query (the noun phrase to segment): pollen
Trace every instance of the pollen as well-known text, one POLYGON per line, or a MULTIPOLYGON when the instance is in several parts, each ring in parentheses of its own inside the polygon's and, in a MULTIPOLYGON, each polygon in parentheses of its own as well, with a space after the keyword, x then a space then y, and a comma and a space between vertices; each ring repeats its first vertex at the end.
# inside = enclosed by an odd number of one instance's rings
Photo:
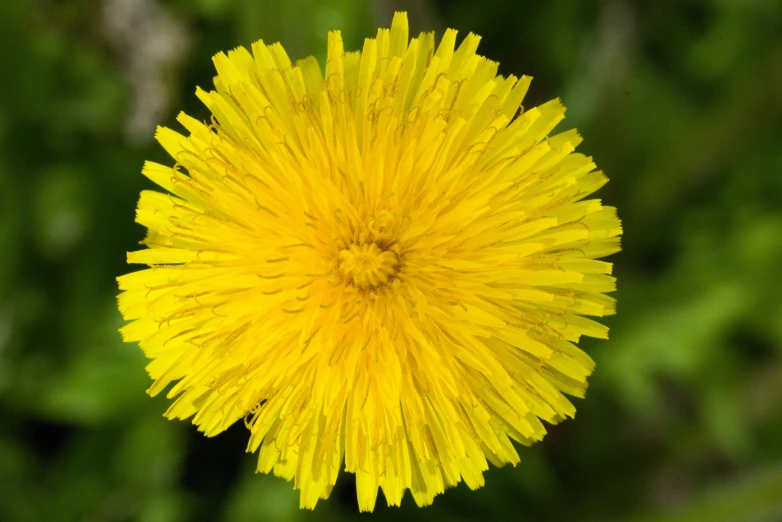
POLYGON ((384 251, 375 243, 360 245, 353 244, 339 253, 340 263, 339 268, 345 279, 359 288, 376 287, 386 283, 394 276, 398 260, 396 254, 390 251, 384 251))

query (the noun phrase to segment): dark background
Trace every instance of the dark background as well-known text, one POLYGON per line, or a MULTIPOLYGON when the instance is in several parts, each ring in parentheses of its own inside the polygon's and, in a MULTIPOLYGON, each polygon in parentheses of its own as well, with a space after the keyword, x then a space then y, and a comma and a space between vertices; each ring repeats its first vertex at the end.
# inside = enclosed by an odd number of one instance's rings
POLYGON ((145 233, 132 219, 139 190, 153 187, 139 172, 144 158, 171 163, 152 139, 155 124, 176 125, 173 118, 181 108, 202 120, 209 116, 194 96, 195 86, 211 87, 213 53, 260 39, 283 42, 292 58, 325 54, 327 30, 341 28, 348 48, 355 49, 380 26, 388 27, 394 9, 409 9, 413 30, 454 28, 484 36, 479 52, 501 62, 500 73, 535 76, 525 107, 560 96, 569 109, 564 128, 577 127, 586 139, 579 149, 594 158, 612 181, 598 196, 618 209, 624 224, 623 251, 612 258, 619 281, 618 314, 610 318, 611 340, 582 343, 598 364, 586 401, 579 400, 577 418, 552 428, 543 443, 520 449, 521 465, 487 471, 485 488, 471 493, 463 484, 436 498, 433 508, 417 509, 408 494, 401 509, 387 509, 381 497, 374 517, 381 519, 437 520, 782 521, 782 35, 782 4, 774 0, 501 1, 219 0, 7 0, 0 3, 0 521, 272 521, 358 519, 353 476, 343 473, 331 498, 312 512, 301 511, 290 482, 253 473, 256 457, 244 453, 248 432, 239 424, 214 439, 204 438, 190 423, 165 421, 166 400, 145 395, 149 383, 141 350, 120 340, 114 276, 131 271, 123 260, 145 233))

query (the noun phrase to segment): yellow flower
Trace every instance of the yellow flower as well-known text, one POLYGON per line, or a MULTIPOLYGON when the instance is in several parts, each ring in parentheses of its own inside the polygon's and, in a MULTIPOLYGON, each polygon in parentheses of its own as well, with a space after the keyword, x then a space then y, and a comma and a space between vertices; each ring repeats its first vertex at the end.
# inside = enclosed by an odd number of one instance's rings
POLYGON ((214 56, 216 92, 196 91, 214 116, 210 125, 180 114, 189 137, 161 127, 156 137, 176 162, 173 167, 147 162, 142 172, 169 193, 142 191, 136 221, 148 228, 144 250, 128 253, 128 261, 151 267, 119 278, 119 309, 130 323, 121 329, 125 341, 137 341, 150 361, 153 396, 171 384, 169 418, 190 418, 208 436, 217 435, 242 418, 251 433, 247 451, 260 450, 257 470, 294 480, 305 508, 328 496, 342 467, 356 475, 359 509, 371 512, 380 486, 389 505, 398 505, 407 488, 420 506, 462 479, 471 488, 482 487, 488 465, 520 461, 512 440, 527 445, 544 437, 545 425, 573 416, 576 410, 564 394, 582 397, 594 362, 575 345, 581 335, 607 338, 607 328, 583 316, 613 314, 611 264, 596 259, 619 250, 620 223, 613 208, 584 198, 608 181, 588 157, 572 152, 581 139, 574 130, 546 137, 565 114, 557 99, 526 111, 520 106, 531 79, 497 76, 498 64, 474 53, 480 38, 470 33, 455 50, 456 31, 448 30, 437 47, 431 32, 409 40, 406 14, 396 13, 390 30, 383 29, 358 52, 345 52, 339 31, 330 33, 325 73, 312 56, 292 64, 281 45, 259 43, 214 56))

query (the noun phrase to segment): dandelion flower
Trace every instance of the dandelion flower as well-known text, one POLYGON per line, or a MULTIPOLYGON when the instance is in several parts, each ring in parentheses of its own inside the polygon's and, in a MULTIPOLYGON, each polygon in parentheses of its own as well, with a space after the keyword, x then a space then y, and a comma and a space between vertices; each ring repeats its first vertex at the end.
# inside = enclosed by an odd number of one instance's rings
POLYGON ((480 37, 470 34, 456 47, 456 30, 447 30, 437 46, 432 32, 409 40, 406 14, 396 13, 391 29, 382 29, 357 52, 345 52, 339 31, 329 33, 325 71, 312 56, 293 64, 280 44, 256 44, 215 55, 215 91, 196 91, 213 116, 208 124, 181 113, 178 119, 188 136, 160 127, 156 137, 176 163, 170 166, 147 162, 142 172, 166 192, 143 191, 136 220, 148 229, 143 250, 128 253, 128 261, 149 267, 119 278, 124 340, 137 342, 150 360, 151 396, 168 388, 169 418, 189 419, 210 437, 243 420, 250 432, 247 451, 259 451, 257 470, 294 480, 302 507, 312 508, 330 493, 341 468, 355 474, 359 509, 373 511, 380 487, 389 505, 399 505, 407 488, 420 506, 462 480, 471 488, 482 487, 489 461, 497 466, 520 461, 513 442, 528 445, 543 438, 546 427, 576 413, 566 395, 582 397, 595 363, 575 345, 582 335, 607 338, 607 328, 584 316, 603 316, 614 312, 612 264, 597 259, 619 250, 620 223, 613 208, 586 197, 608 181, 588 157, 572 152, 581 139, 574 130, 547 137, 566 112, 558 99, 527 110, 520 106, 531 79, 497 76, 498 64, 475 53, 480 37))

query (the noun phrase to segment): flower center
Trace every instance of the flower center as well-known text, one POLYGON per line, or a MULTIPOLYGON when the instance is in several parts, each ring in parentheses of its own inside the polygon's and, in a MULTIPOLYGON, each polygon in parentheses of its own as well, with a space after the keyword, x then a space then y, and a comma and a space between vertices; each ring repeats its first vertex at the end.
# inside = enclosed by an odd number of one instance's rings
POLYGON ((387 282, 395 273, 398 260, 396 254, 390 251, 383 251, 374 243, 361 245, 353 244, 339 253, 340 262, 339 269, 346 279, 359 287, 376 287, 387 282))

